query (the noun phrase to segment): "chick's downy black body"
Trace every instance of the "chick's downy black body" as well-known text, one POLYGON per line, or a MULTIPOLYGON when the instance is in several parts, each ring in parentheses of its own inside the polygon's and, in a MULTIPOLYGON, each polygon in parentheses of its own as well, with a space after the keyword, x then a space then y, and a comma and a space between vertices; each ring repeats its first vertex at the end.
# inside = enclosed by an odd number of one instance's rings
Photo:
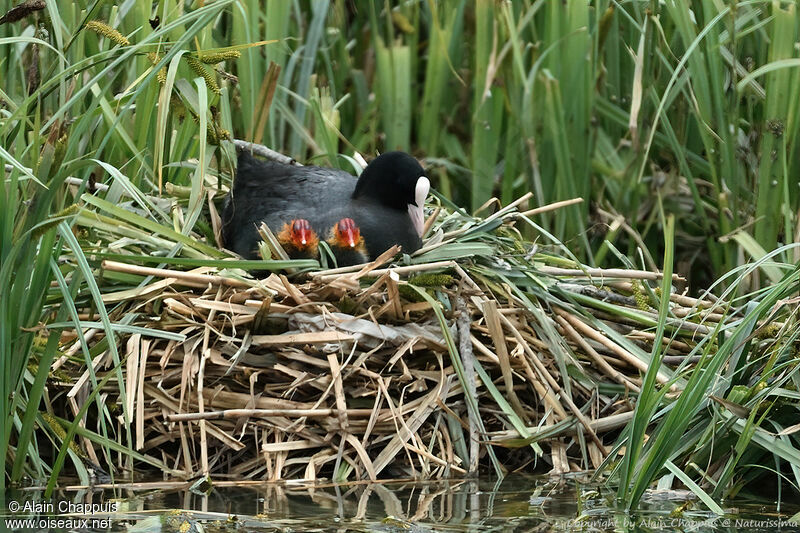
POLYGON ((341 266, 375 258, 394 244, 399 244, 405 253, 412 253, 421 247, 422 220, 422 207, 430 185, 422 168, 414 158, 402 152, 390 152, 372 160, 359 179, 341 170, 312 166, 294 166, 256 159, 247 153, 240 151, 237 170, 232 189, 222 214, 224 246, 246 258, 256 258, 259 238, 257 227, 263 220, 275 234, 291 219, 307 219, 318 235, 323 235, 343 218, 352 218, 360 230, 368 256, 364 259, 363 254, 345 254, 336 258, 341 266))

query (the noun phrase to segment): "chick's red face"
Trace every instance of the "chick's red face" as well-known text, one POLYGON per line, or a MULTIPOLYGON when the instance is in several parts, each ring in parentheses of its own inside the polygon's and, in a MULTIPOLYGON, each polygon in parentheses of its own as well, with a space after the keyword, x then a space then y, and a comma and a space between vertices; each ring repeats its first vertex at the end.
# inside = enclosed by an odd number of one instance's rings
POLYGON ((314 233, 309 222, 304 219, 299 219, 291 221, 290 237, 293 244, 298 248, 303 248, 309 245, 314 239, 314 233))
POLYGON ((360 230, 352 218, 344 218, 338 222, 335 228, 335 239, 341 246, 355 248, 359 242, 360 238, 360 230))

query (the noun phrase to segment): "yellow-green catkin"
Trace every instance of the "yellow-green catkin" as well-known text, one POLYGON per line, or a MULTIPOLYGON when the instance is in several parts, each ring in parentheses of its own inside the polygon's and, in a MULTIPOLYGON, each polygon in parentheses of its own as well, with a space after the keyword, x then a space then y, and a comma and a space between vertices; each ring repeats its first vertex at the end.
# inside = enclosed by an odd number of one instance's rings
POLYGON ((218 146, 221 140, 231 140, 231 134, 228 130, 218 127, 214 124, 210 122, 207 132, 207 140, 208 144, 218 146))
POLYGON ((208 71, 198 59, 190 56, 184 56, 189 67, 199 76, 203 78, 208 88, 216 94, 220 94, 220 89, 213 74, 208 71))
POLYGON ((650 306, 649 307, 648 299, 639 281, 634 281, 631 286, 632 288, 633 296, 636 302, 637 306, 640 310, 648 310, 650 306))
POLYGON ((434 288, 447 286, 453 283, 454 279, 452 275, 441 273, 425 273, 412 277, 408 282, 412 284, 421 287, 432 287, 434 288))
POLYGON ((392 20, 396 28, 404 33, 409 34, 413 34, 415 30, 414 27, 407 18, 403 14, 398 11, 392 11, 392 20))
POLYGON ((398 291, 401 297, 410 302, 416 303, 425 301, 425 298, 419 294, 416 290, 409 285, 405 284, 398 285, 398 291))
POLYGON ((32 231, 32 238, 37 239, 43 235, 49 230, 54 228, 65 218, 75 215, 80 211, 80 207, 76 204, 72 204, 56 214, 48 221, 32 231))
MULTIPOLYGON (((157 74, 157 80, 160 85, 164 85, 166 83, 167 71, 166 67, 162 67, 157 74)), ((147 56, 153 65, 155 65, 162 59, 159 55, 154 52, 150 52, 147 56)))
POLYGON ((775 323, 770 323, 763 326, 756 331, 756 336, 761 339, 775 338, 779 336, 780 332, 780 326, 775 323))
MULTIPOLYGON (((230 131, 219 126, 213 118, 207 122, 207 129, 206 131, 208 144, 213 145, 219 145, 221 140, 231 140, 232 136, 230 131)), ((200 117, 190 110, 191 117, 195 123, 199 125, 200 121, 200 117)), ((181 103, 181 108, 185 114, 185 108, 181 103)))
MULTIPOLYGON (((66 438, 67 434, 65 430, 54 416, 47 412, 42 412, 41 415, 43 419, 47 422, 49 426, 53 431, 62 441, 66 438)), ((73 440, 68 443, 69 448, 80 457, 85 459, 88 457, 84 452, 73 440)))
POLYGON ((224 52, 204 54, 198 59, 203 63, 208 64, 216 64, 226 60, 232 60, 237 59, 241 56, 241 52, 238 50, 229 50, 224 52))
POLYGON ((93 20, 86 23, 86 28, 91 30, 107 38, 113 42, 122 46, 126 46, 130 45, 130 41, 118 31, 110 26, 102 22, 95 20, 93 20))

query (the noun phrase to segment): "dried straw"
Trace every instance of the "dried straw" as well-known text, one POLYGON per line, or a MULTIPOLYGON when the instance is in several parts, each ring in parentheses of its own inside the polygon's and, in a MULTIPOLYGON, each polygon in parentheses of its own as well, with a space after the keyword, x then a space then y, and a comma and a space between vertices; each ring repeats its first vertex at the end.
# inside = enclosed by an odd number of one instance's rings
MULTIPOLYGON (((527 250, 514 225, 525 215, 524 198, 481 220, 436 209, 426 246, 404 266, 390 263, 398 250, 391 250, 368 265, 286 276, 279 273, 254 281, 206 266, 190 272, 103 260, 103 270, 156 279, 135 289, 106 291, 104 302, 115 305, 114 316, 134 316, 132 324, 144 328, 125 340, 124 383, 109 382, 103 393, 107 406, 119 400, 119 385, 125 385, 135 448, 146 465, 168 465, 170 471, 188 480, 202 473, 221 480, 275 480, 443 478, 473 474, 482 469, 540 468, 557 472, 596 467, 631 413, 627 395, 638 393, 653 343, 659 341, 677 361, 693 354, 696 334, 711 330, 724 318, 719 304, 670 294, 672 317, 667 338, 654 339, 655 308, 635 298, 639 286, 661 277, 657 272, 593 269, 527 250), (466 244, 459 239, 488 221, 500 223, 479 239, 491 253, 474 252, 475 233, 466 244), (155 333, 171 332, 169 339, 155 333)), ((71 400, 85 398, 91 384, 76 332, 69 332, 62 356, 53 364, 60 377, 50 387, 63 388, 71 400)), ((107 340, 101 327, 81 327, 90 349, 107 340)), ((682 385, 663 366, 657 382, 678 392, 682 385)), ((97 373, 107 372, 110 359, 102 349, 92 363, 97 373)), ((89 458, 103 457, 102 449, 90 439, 81 440, 89 458)), ((99 424, 95 417, 86 419, 87 428, 99 424)), ((94 318, 94 308, 79 310, 94 318)))

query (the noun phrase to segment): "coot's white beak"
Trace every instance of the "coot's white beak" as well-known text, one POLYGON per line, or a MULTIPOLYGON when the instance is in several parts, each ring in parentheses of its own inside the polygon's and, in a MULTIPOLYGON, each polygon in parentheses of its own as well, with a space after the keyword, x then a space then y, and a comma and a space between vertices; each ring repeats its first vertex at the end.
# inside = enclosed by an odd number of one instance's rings
POLYGON ((430 189, 430 182, 427 177, 421 176, 417 181, 415 188, 415 203, 411 204, 408 204, 408 212, 414 226, 419 236, 422 237, 424 230, 424 205, 430 189))

